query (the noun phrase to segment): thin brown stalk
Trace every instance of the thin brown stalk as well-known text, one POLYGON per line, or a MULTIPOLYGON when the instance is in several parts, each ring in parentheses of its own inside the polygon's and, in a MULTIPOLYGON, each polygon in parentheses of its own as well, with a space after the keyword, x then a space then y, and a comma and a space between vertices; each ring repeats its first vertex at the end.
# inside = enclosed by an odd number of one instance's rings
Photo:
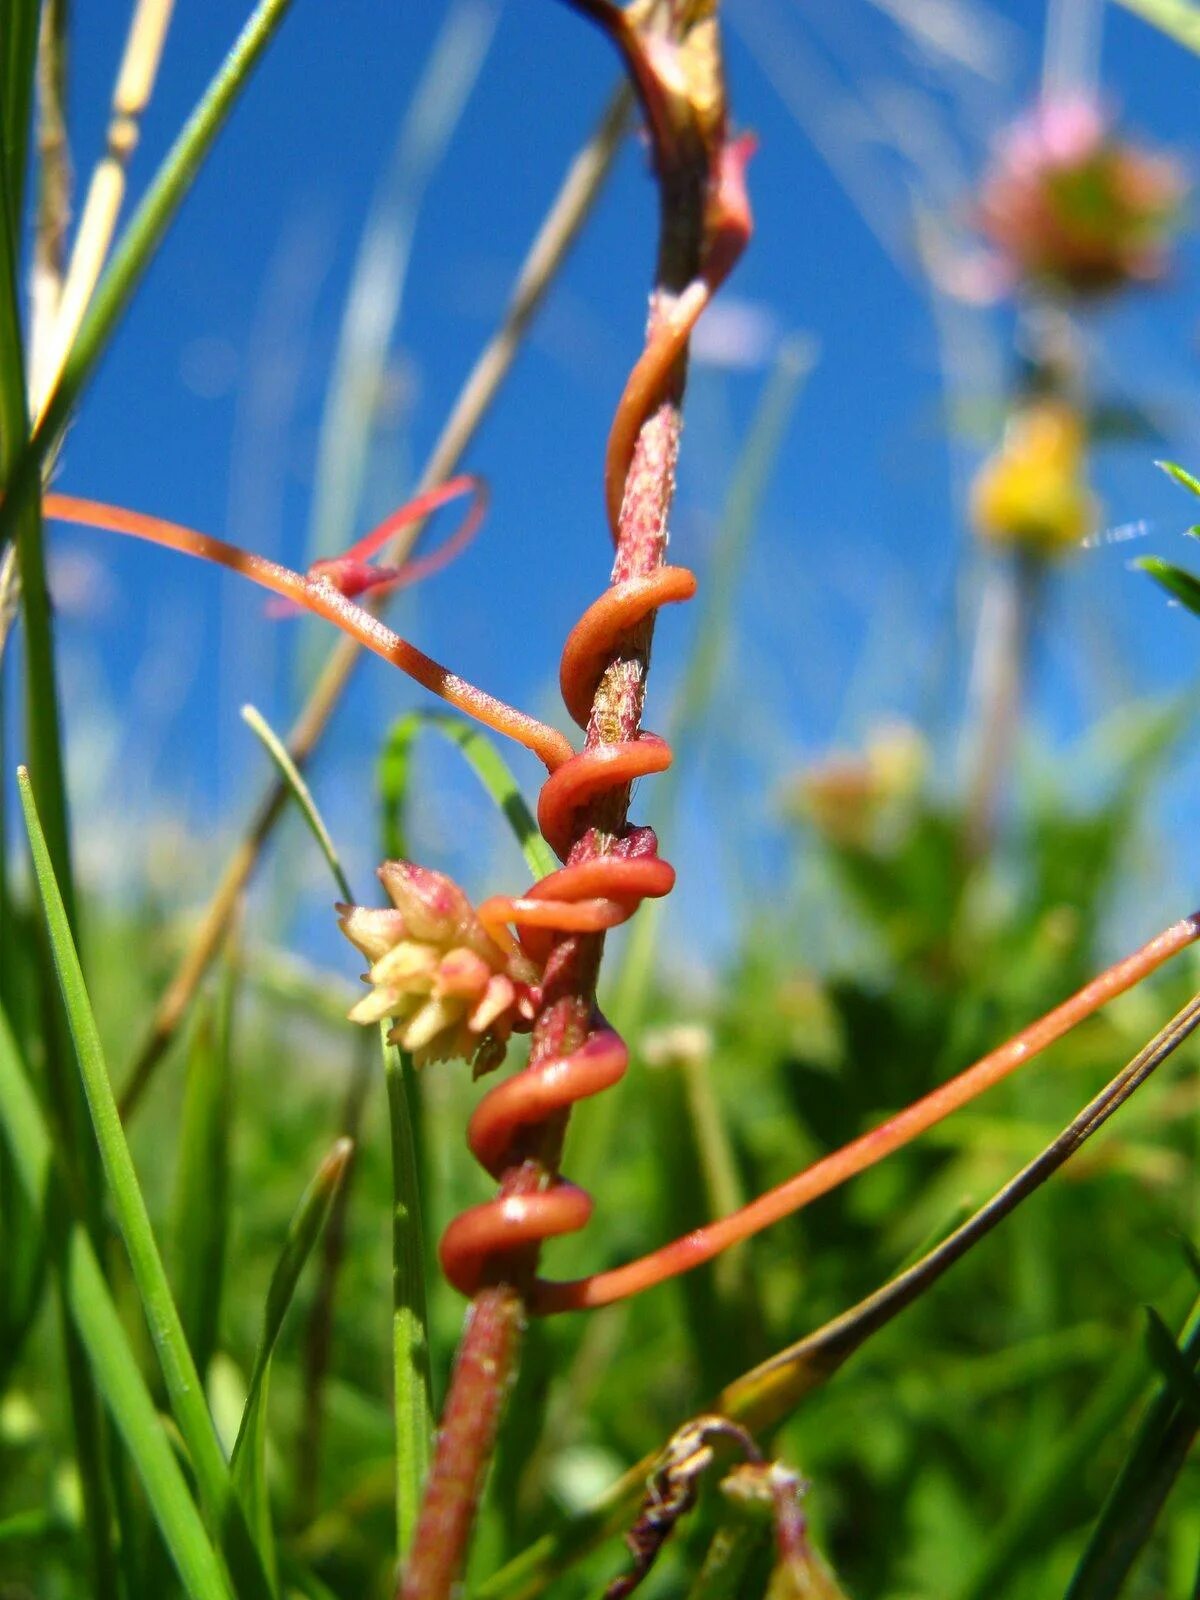
MULTIPOLYGON (((396 1592, 400 1600, 446 1600, 458 1582, 507 1395, 519 1358, 525 1322, 525 1298, 536 1271, 537 1249, 521 1249, 492 1270, 494 1280, 474 1297, 460 1344, 409 1561, 396 1592)), ((686 354, 677 362, 670 387, 640 426, 620 512, 612 584, 652 572, 663 564, 681 430, 686 354)), ((660 237, 647 340, 649 344, 699 270, 704 239, 708 166, 700 151, 660 175, 660 237)), ((588 1035, 604 935, 559 935, 545 965, 542 1008, 535 1022, 528 1071, 580 1049, 588 1035)), ((585 740, 586 749, 638 738, 653 629, 653 617, 628 636, 610 660, 596 690, 585 740)), ((503 1200, 537 1192, 555 1179, 566 1128, 565 1113, 523 1132, 498 1189, 503 1200)), ((581 812, 567 862, 574 866, 606 854, 624 828, 631 793, 628 786, 606 791, 581 812)))
POLYGON ((139 139, 141 118, 152 92, 173 7, 173 0, 137 0, 113 94, 105 150, 92 175, 55 317, 39 364, 33 409, 36 423, 45 409, 103 269, 125 194, 127 170, 139 139))
MULTIPOLYGON (((629 122, 632 98, 624 87, 615 94, 586 145, 574 159, 522 265, 502 321, 476 360, 420 477, 418 493, 435 486, 453 474, 506 377, 528 329, 601 191, 629 122)), ((289 797, 287 785, 276 779, 263 794, 249 827, 235 850, 173 976, 156 1009, 121 1095, 122 1114, 128 1116, 136 1106, 183 1018, 201 980, 219 948, 224 928, 289 797)), ((288 750, 301 768, 313 752, 348 683, 361 649, 344 637, 330 651, 308 699, 289 734, 288 750)), ((398 562, 421 530, 418 523, 387 559, 398 562)))

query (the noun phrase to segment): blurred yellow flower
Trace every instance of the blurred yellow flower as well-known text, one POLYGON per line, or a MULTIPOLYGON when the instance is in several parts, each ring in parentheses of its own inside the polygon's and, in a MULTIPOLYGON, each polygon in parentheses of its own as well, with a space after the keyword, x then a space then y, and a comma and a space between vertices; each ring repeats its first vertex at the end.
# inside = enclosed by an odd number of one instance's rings
POLYGON ((1027 404, 1011 419, 1001 446, 982 465, 971 488, 970 511, 973 524, 980 536, 999 545, 1021 548, 1043 555, 1056 554, 1078 545, 1095 528, 1100 507, 1085 482, 1086 433, 1081 417, 1063 401, 1044 399, 1027 404))
POLYGON ((834 752, 809 765, 795 780, 791 796, 791 808, 826 838, 841 846, 863 846, 870 840, 880 822, 915 797, 925 778, 929 756, 927 744, 917 729, 900 721, 873 728, 861 753, 834 752))

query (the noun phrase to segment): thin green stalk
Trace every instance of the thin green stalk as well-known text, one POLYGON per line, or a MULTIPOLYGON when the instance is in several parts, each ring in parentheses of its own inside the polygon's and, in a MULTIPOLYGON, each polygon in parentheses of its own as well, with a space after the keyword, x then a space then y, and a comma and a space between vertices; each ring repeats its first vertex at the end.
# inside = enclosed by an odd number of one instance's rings
MULTIPOLYGON (((21 580, 21 602, 25 633, 25 673, 29 750, 51 849, 73 925, 75 921, 74 895, 69 856, 67 809, 49 603, 43 556, 40 504, 23 504, 7 491, 27 454, 28 417, 25 394, 26 382, 19 295, 20 254, 16 202, 7 162, 0 163, 0 485, 5 485, 5 497, 0 506, 0 557, 10 535, 15 533, 21 580)), ((19 32, 19 18, 12 19, 19 32)))
POLYGON ((420 710, 405 715, 394 723, 384 743, 378 765, 378 779, 383 809, 385 848, 390 856, 405 857, 409 853, 404 818, 411 778, 412 745, 423 728, 434 731, 457 746, 512 831, 536 880, 548 875, 558 865, 522 795, 515 776, 492 742, 477 728, 453 714, 420 710))
POLYGON ((393 1358, 396 1459, 395 1493, 398 1555, 402 1561, 408 1552, 419 1514, 422 1490, 431 1457, 435 1420, 429 1353, 423 1234, 415 1141, 408 1081, 412 1070, 399 1051, 386 1044, 386 1025, 380 1030, 387 1087, 393 1184, 393 1358))
POLYGON ((18 771, 18 782, 38 885, 77 1058, 112 1203, 176 1421, 185 1442, 203 1502, 213 1527, 220 1531, 241 1596, 269 1595, 270 1589, 231 1486, 229 1473, 163 1266, 114 1099, 92 1010, 26 771, 18 771))
POLYGON ((353 1144, 348 1138, 338 1138, 305 1190, 290 1221, 281 1252, 268 1289, 262 1330, 253 1362, 246 1401, 230 1463, 233 1479, 274 1585, 277 1566, 266 1481, 266 1419, 270 1366, 275 1346, 302 1271, 322 1231, 353 1154, 353 1144))
POLYGON ((63 1289, 64 1302, 94 1378, 141 1479, 155 1520, 187 1591, 194 1600, 232 1600, 233 1591, 209 1539, 132 1352, 95 1253, 84 1227, 65 1216, 60 1178, 55 1170, 50 1138, 5 1015, 0 1010, 0 1126, 31 1207, 43 1218, 48 1248, 63 1289))
POLYGON ((242 709, 241 716, 263 743, 300 808, 345 901, 352 902, 354 897, 330 834, 319 812, 308 786, 283 742, 253 705, 247 704, 242 709))
MULTIPOLYGON (((429 1354, 421 1198, 408 1077, 401 1054, 386 1044, 386 1028, 381 1035, 388 1100, 393 1180, 393 1340, 397 1539, 401 1554, 407 1550, 419 1508, 421 1490, 430 1455, 435 1420, 429 1354)), ((242 715, 263 741, 302 810, 346 901, 355 899, 330 836, 311 795, 290 754, 254 707, 245 707, 242 715)), ((476 731, 452 718, 441 718, 440 731, 462 747, 469 761, 515 825, 522 822, 544 850, 532 817, 521 818, 515 807, 521 804, 514 780, 500 757, 476 731)), ((402 718, 385 747, 381 781, 395 817, 402 811, 408 783, 410 745, 426 717, 402 718)), ((261 1527, 263 1493, 260 1488, 246 1491, 252 1517, 261 1527)))
POLYGON ((0 177, 3 181, 5 218, 14 235, 24 211, 24 192, 28 163, 28 144, 31 125, 40 8, 39 0, 5 0, 3 15, 4 28, 0 32, 0 177))

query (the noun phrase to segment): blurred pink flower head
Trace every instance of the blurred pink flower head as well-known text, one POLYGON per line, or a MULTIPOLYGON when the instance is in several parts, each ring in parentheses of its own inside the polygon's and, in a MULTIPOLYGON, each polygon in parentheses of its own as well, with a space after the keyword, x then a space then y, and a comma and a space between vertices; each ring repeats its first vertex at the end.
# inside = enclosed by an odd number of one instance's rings
POLYGON ((1000 138, 980 192, 977 213, 978 226, 999 255, 1009 285, 1083 297, 1107 293, 1131 283, 1155 281, 1166 272, 1169 247, 1187 185, 1179 165, 1169 157, 1148 151, 1118 137, 1108 114, 1092 100, 1073 98, 1044 101, 1015 122, 1000 138))

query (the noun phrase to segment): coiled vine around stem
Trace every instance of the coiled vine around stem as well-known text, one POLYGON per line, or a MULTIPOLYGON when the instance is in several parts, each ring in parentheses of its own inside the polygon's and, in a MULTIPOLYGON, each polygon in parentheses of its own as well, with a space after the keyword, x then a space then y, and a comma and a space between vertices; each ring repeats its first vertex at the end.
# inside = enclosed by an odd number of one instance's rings
MULTIPOLYGON (((538 826, 563 864, 520 896, 495 895, 469 914, 474 949, 404 950, 405 982, 423 984, 429 1000, 419 1023, 427 1042, 447 1017, 456 1020, 454 1038, 490 1041, 486 1065, 496 1065, 511 1027, 533 1027, 531 1063, 487 1092, 470 1120, 469 1148, 500 1185, 498 1197, 453 1219, 442 1240, 441 1261, 448 1280, 473 1300, 402 1594, 412 1600, 441 1600, 459 1571, 526 1311, 549 1313, 608 1303, 689 1270, 860 1172, 1004 1077, 1200 935, 1197 915, 1176 923, 1018 1035, 904 1111, 741 1209, 621 1269, 568 1283, 546 1283, 535 1275, 541 1242, 585 1227, 592 1199, 557 1175, 558 1154, 570 1108, 618 1083, 629 1063, 626 1044, 595 1010, 594 993, 603 934, 632 917, 644 899, 668 895, 676 879, 651 830, 626 823, 633 781, 666 770, 672 755, 665 741, 639 726, 650 635, 657 610, 692 598, 697 580, 686 567, 664 563, 687 347, 692 331, 747 243, 752 229, 744 179, 752 141, 729 137, 713 0, 638 0, 623 12, 606 0, 570 0, 611 35, 626 62, 645 114, 661 196, 660 258, 647 341, 618 403, 607 447, 604 498, 617 553, 610 586, 585 612, 568 637, 559 669, 564 705, 587 736, 579 753, 561 733, 466 682, 397 635, 354 597, 428 575, 473 537, 486 495, 477 478, 459 478, 404 508, 344 556, 300 573, 159 518, 54 493, 45 497, 46 515, 152 540, 239 571, 294 605, 323 616, 465 714, 536 753, 548 771, 538 802, 538 826), (467 490, 475 497, 461 530, 431 556, 396 569, 369 565, 397 530, 467 490)), ((373 930, 363 944, 375 968, 397 965, 373 930)), ((400 909, 362 916, 393 918, 399 944, 414 945, 400 909)))

